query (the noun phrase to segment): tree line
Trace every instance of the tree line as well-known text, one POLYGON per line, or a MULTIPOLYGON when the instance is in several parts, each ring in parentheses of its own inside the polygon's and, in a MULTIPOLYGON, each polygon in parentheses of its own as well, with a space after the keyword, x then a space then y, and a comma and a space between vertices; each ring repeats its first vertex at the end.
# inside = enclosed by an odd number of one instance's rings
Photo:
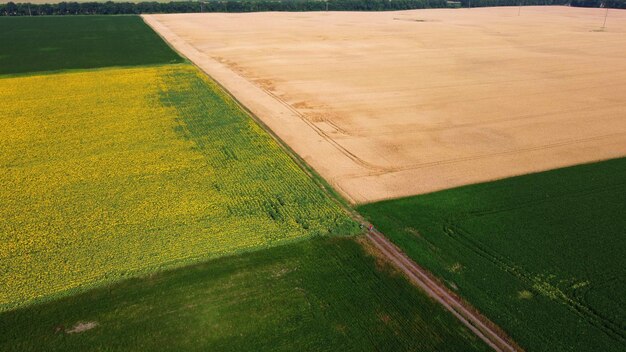
MULTIPOLYGON (((206 1, 141 2, 64 2, 49 4, 13 3, 0 4, 0 16, 73 15, 167 13, 229 12, 293 11, 378 11, 454 7, 459 1, 432 0, 286 0, 210 0, 206 1)), ((599 7, 626 8, 626 0, 459 0, 462 7, 510 6, 525 5, 565 5, 585 7, 599 7)))
POLYGON ((572 6, 583 7, 604 7, 609 8, 626 9, 626 0, 572 0, 572 6))
POLYGON ((310 0, 211 0, 207 1, 141 2, 64 2, 52 4, 12 3, 0 4, 0 15, 11 16, 64 15, 119 14, 168 13, 228 12, 294 11, 368 11, 401 10, 429 8, 439 8, 447 6, 447 0, 330 0, 326 1, 310 0))
POLYGON ((460 0, 462 7, 478 7, 501 6, 516 6, 523 5, 521 6, 542 5, 561 5, 577 7, 603 7, 623 9, 626 8, 626 0, 460 0))

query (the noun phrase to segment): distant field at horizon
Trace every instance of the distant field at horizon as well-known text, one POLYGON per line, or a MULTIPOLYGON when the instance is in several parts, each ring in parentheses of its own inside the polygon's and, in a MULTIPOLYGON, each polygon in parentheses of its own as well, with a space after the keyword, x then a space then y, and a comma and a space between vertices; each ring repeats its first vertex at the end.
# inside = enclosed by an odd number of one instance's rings
POLYGON ((11 74, 27 74, 35 72, 111 67, 167 64, 185 61, 165 43, 137 16, 114 16, 94 15, 92 16, 62 16, 0 17, 0 75, 11 74))

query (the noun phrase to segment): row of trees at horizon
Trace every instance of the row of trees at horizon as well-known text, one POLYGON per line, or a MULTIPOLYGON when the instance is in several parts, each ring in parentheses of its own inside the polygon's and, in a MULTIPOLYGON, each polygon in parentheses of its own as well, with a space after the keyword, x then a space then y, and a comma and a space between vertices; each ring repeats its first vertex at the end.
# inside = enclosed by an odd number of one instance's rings
MULTIPOLYGON (((295 11, 378 11, 457 7, 459 1, 432 0, 287 0, 211 0, 207 1, 138 2, 64 2, 48 4, 17 3, 11 2, 0 5, 0 16, 31 16, 54 15, 92 15, 162 13, 232 12, 295 11)), ((460 0, 461 7, 472 7, 534 5, 563 5, 583 7, 595 7, 626 8, 626 0, 460 0)))
POLYGON ((478 7, 501 6, 518 6, 547 5, 562 5, 576 7, 603 7, 625 9, 626 7, 626 0, 460 0, 463 7, 478 7))
POLYGON ((128 14, 161 13, 238 12, 289 11, 370 11, 399 10, 430 8, 440 8, 448 6, 446 0, 330 0, 326 1, 310 0, 211 0, 207 1, 136 2, 64 2, 52 4, 12 3, 0 4, 0 15, 18 16, 41 15, 80 15, 103 14, 128 14))

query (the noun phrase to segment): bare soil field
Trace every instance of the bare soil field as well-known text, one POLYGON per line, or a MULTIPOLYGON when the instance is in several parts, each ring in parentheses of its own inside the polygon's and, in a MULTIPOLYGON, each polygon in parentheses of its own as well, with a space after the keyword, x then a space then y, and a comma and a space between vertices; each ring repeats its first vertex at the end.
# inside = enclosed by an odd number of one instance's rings
POLYGON ((143 18, 181 52, 219 82, 353 203, 360 203, 430 192, 452 187, 626 155, 626 11, 610 10, 606 30, 600 30, 606 10, 562 7, 522 7, 492 8, 418 10, 397 12, 347 12, 149 15, 143 18))

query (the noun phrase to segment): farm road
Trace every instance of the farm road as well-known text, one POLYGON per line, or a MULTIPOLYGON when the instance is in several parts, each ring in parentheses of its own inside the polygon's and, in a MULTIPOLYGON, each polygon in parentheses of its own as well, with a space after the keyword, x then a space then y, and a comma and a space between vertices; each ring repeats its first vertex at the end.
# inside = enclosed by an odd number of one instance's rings
POLYGON ((481 339, 496 351, 520 351, 521 349, 508 338, 502 336, 505 334, 491 322, 474 310, 469 308, 457 297, 451 293, 441 284, 432 279, 427 271, 408 258, 401 250, 392 243, 381 233, 374 228, 368 231, 366 236, 382 254, 400 270, 415 284, 425 291, 428 295, 441 304, 448 310, 481 339))

